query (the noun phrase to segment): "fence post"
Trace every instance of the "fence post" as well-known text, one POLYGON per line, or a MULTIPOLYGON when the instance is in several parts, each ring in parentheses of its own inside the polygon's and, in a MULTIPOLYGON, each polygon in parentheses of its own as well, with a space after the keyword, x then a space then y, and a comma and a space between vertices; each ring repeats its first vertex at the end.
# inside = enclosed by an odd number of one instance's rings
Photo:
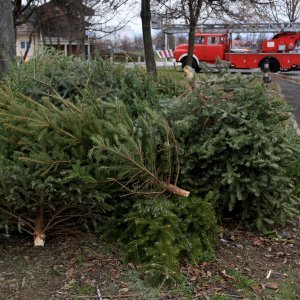
POLYGON ((263 71, 264 72, 263 77, 263 82, 266 86, 270 83, 271 83, 270 69, 269 65, 269 61, 270 60, 266 59, 264 64, 263 71))

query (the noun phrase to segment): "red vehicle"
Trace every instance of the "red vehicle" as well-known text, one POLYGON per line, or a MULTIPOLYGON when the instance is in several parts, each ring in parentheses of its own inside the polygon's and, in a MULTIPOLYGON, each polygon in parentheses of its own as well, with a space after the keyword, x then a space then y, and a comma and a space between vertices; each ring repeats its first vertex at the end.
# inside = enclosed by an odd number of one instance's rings
MULTIPOLYGON (((263 68, 265 63, 268 61, 271 72, 276 72, 280 70, 288 71, 289 70, 300 70, 300 34, 293 32, 284 32, 276 34, 271 40, 262 41, 262 51, 246 49, 230 49, 230 43, 227 32, 223 34, 205 33, 197 33, 195 36, 195 42, 192 67, 198 72, 200 69, 199 63, 204 62, 214 64, 218 58, 229 62, 232 68, 240 69, 263 68)), ((188 50, 188 44, 181 44, 183 45, 178 45, 174 52, 174 57, 177 62, 181 62, 183 67, 186 65, 187 54, 188 50)))

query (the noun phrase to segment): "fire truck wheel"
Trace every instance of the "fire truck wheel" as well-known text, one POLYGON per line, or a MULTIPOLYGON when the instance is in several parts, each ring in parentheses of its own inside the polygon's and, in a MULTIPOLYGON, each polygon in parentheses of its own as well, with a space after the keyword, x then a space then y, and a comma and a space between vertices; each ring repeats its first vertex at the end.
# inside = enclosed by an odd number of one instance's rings
POLYGON ((192 66, 193 69, 197 72, 201 71, 200 70, 200 69, 195 59, 193 59, 192 66))
MULTIPOLYGON (((200 70, 200 69, 195 59, 193 59, 192 66, 193 69, 197 72, 201 71, 200 70)), ((182 66, 182 70, 186 65, 186 60, 187 62, 186 58, 185 58, 181 60, 182 66)))
POLYGON ((266 71, 264 69, 265 63, 269 62, 269 68, 270 72, 275 73, 279 71, 280 70, 280 66, 279 62, 275 59, 271 58, 267 58, 263 60, 260 64, 260 68, 262 71, 266 71))

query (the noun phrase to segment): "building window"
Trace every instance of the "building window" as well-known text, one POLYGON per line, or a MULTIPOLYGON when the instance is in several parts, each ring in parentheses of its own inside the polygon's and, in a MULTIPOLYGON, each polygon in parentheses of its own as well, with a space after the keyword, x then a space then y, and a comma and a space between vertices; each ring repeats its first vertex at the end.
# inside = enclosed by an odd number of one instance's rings
POLYGON ((21 49, 30 49, 31 43, 28 41, 21 41, 21 49))

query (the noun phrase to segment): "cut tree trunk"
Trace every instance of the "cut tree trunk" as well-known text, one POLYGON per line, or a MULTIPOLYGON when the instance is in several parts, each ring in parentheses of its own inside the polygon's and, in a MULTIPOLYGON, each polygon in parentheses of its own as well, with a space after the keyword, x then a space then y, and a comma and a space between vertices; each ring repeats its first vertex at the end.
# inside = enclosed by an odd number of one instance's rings
POLYGON ((190 193, 189 191, 182 189, 172 184, 166 184, 166 190, 171 193, 175 195, 185 197, 189 197, 190 193))
POLYGON ((34 246, 44 246, 45 242, 45 236, 46 238, 44 231, 44 211, 43 207, 40 207, 38 210, 37 215, 35 220, 34 237, 34 246))

